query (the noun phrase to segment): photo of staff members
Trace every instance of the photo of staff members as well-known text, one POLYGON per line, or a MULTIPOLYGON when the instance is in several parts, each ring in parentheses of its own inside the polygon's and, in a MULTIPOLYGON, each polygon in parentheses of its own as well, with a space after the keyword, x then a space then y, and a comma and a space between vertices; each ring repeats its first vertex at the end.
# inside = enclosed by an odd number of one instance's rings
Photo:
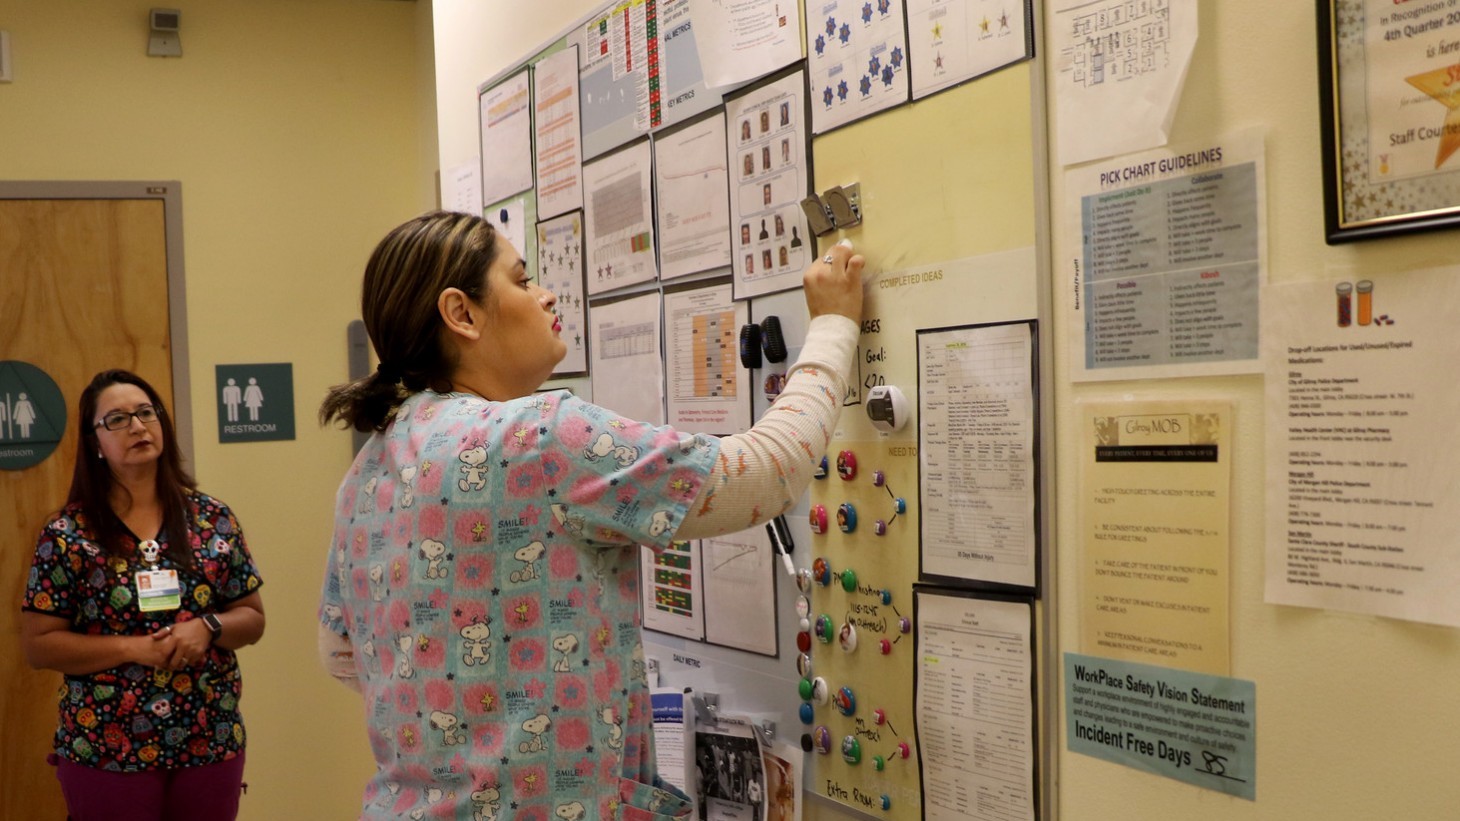
POLYGON ((753 175, 755 171, 754 164, 754 159, 752 154, 748 153, 742 157, 742 173, 744 177, 749 177, 753 175))
POLYGON ((787 165, 791 163, 790 138, 783 138, 780 143, 781 147, 781 156, 783 165, 787 165))
POLYGON ((788 266, 788 248, 782 244, 778 250, 779 265, 782 267, 788 266))
POLYGON ((755 272, 754 259, 754 254, 747 254, 745 257, 745 270, 747 274, 752 274, 755 272))
POLYGON ((760 133, 767 133, 770 129, 770 116, 769 111, 762 111, 760 114, 760 133))
POLYGON ((758 239, 765 240, 769 238, 769 233, 767 229, 767 224, 766 219, 762 218, 761 223, 760 231, 758 239))
POLYGON ((780 105, 780 118, 779 125, 784 126, 789 125, 790 117, 789 102, 782 102, 780 105))
POLYGON ((784 221, 782 215, 778 213, 774 217, 774 222, 775 236, 779 238, 784 235, 784 221))
POLYGON ((798 232, 798 227, 793 225, 792 228, 792 233, 790 245, 791 248, 800 248, 803 244, 798 232))
POLYGON ((772 205, 772 190, 770 182, 763 185, 763 204, 767 206, 772 205))
POLYGON ((771 151, 769 146, 762 146, 762 170, 770 170, 771 164, 771 151))
POLYGON ((772 253, 770 249, 765 249, 762 253, 762 264, 764 269, 768 271, 773 268, 772 253))
POLYGON ((750 225, 747 223, 743 223, 740 227, 740 236, 742 245, 748 245, 750 241, 750 225))
POLYGON ((749 141, 752 137, 751 124, 749 120, 743 120, 741 128, 741 141, 749 141))

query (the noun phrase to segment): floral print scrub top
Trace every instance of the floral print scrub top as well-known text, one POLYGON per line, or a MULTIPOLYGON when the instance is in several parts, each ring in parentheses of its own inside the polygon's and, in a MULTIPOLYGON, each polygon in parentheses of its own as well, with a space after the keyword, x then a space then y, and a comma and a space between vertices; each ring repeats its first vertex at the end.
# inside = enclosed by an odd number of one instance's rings
MULTIPOLYGON (((170 624, 199 617, 256 591, 262 584, 237 521, 226 504, 195 491, 188 496, 191 518, 188 536, 195 568, 177 568, 166 553, 167 533, 158 535, 164 551, 156 567, 178 569, 181 592, 180 609, 143 612, 137 607, 134 573, 151 567, 138 556, 136 537, 123 531, 123 553, 108 558, 101 552, 85 512, 77 505, 70 505, 45 526, 38 540, 22 606, 26 610, 70 620, 72 631, 93 635, 145 636, 170 624)), ((94 674, 65 676, 60 697, 60 720, 55 739, 55 753, 77 764, 114 771, 136 771, 205 765, 233 758, 244 748, 245 734, 239 708, 241 677, 235 653, 213 646, 200 664, 178 671, 130 663, 94 674)))
POLYGON ((718 452, 719 440, 642 425, 559 391, 500 403, 469 395, 424 392, 409 397, 387 430, 369 439, 340 488, 321 611, 323 625, 348 638, 354 650, 377 772, 364 792, 363 818, 642 819, 685 817, 691 807, 683 794, 658 782, 652 745, 652 718, 640 639, 639 544, 665 547, 686 515, 718 452))

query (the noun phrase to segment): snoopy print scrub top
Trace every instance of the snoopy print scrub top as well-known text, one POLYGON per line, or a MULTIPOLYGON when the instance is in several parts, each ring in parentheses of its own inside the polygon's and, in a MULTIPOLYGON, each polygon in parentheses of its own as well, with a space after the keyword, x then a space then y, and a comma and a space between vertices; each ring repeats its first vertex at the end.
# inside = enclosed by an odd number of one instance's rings
POLYGON ((657 779, 652 746, 652 717, 640 643, 639 545, 666 546, 704 483, 719 449, 718 439, 639 424, 559 391, 500 403, 469 395, 423 392, 408 398, 388 428, 367 441, 341 487, 320 615, 326 627, 348 638, 354 650, 378 772, 365 789, 364 818, 643 819, 683 817, 690 811, 686 798, 657 779))

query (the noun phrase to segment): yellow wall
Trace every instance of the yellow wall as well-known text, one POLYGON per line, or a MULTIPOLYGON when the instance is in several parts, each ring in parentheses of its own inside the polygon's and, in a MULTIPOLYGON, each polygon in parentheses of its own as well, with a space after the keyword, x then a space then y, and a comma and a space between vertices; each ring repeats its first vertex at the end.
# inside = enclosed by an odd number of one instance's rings
MULTIPOLYGON (((1066 751, 1060 758, 1060 818, 1076 821, 1116 818, 1180 818, 1195 821, 1434 819, 1455 817, 1460 790, 1447 764, 1460 753, 1452 682, 1460 679, 1460 634, 1455 630, 1373 617, 1263 604, 1265 523, 1264 381, 1260 376, 1070 385, 1063 351, 1074 328, 1058 322, 1058 420, 1059 482, 1056 489, 1060 567, 1061 650, 1078 652, 1077 476, 1079 439, 1073 400, 1089 397, 1231 396, 1235 402, 1231 564, 1232 676, 1256 682, 1257 802, 1247 802, 1066 751)), ((1316 33, 1314 3, 1263 0, 1200 1, 1200 37, 1171 136, 1173 144, 1192 143, 1255 126, 1266 129, 1268 274, 1270 283, 1323 279, 1335 268, 1352 268, 1350 278, 1456 263, 1457 236, 1450 232, 1331 247, 1324 243, 1316 33)), ((1062 227, 1068 192, 1056 167, 1051 175, 1055 218, 1053 260, 1078 256, 1079 235, 1062 227)))
POLYGON ((250 733, 244 819, 347 818, 358 812, 358 797, 371 768, 358 699, 321 673, 314 651, 314 614, 330 532, 333 493, 351 457, 348 434, 318 429, 313 415, 325 388, 346 376, 345 325, 357 315, 360 272, 371 247, 389 227, 434 204, 436 142, 429 4, 367 0, 180 0, 182 59, 146 57, 148 2, 0 0, 0 28, 12 33, 14 83, 0 85, 0 178, 12 180, 179 180, 182 184, 196 470, 201 486, 236 508, 264 577, 269 629, 262 643, 241 653, 246 685, 243 708, 250 733), (293 362, 297 437, 293 442, 218 445, 213 392, 216 363, 293 362))

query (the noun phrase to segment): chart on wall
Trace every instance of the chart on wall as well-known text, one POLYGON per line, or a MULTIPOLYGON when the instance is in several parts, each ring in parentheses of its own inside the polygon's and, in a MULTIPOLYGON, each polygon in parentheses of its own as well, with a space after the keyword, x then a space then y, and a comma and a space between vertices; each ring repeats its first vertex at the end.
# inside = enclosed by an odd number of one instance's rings
POLYGON ((570 35, 569 42, 582 48, 581 78, 584 157, 595 157, 656 128, 679 122, 717 106, 726 88, 708 89, 703 80, 689 0, 626 0, 606 6, 570 35))
POLYGON ((542 218, 551 217, 583 206, 583 197, 581 176, 582 152, 580 128, 578 68, 578 47, 571 46, 539 61, 533 68, 534 141, 537 187, 537 211, 542 218))
POLYGON ((481 202, 494 202, 530 189, 533 184, 533 166, 529 71, 524 69, 481 93, 479 98, 481 146, 481 202))
POLYGON ((651 198, 652 161, 650 143, 645 140, 586 164, 583 171, 586 206, 586 255, 589 272, 588 290, 594 295, 625 286, 654 280, 658 277, 655 253, 653 212, 651 198))
POLYGON ((806 6, 806 28, 809 86, 812 98, 812 132, 818 134, 907 101, 909 85, 907 40, 902 0, 835 0, 819 2, 812 0, 806 6))
POLYGON ((912 94, 918 99, 978 77, 1033 55, 1029 11, 1024 0, 908 0, 908 37, 912 61, 912 94))
POLYGON ((537 225, 538 276, 540 285, 554 294, 556 298, 554 309, 560 321, 560 336, 567 348, 566 355, 553 372, 554 377, 583 373, 587 371, 588 330, 586 317, 588 309, 583 256, 583 212, 575 211, 537 225))
POLYGON ((730 226, 725 124, 723 111, 654 137, 655 189, 661 279, 666 280, 712 269, 728 267, 731 262, 730 226))

